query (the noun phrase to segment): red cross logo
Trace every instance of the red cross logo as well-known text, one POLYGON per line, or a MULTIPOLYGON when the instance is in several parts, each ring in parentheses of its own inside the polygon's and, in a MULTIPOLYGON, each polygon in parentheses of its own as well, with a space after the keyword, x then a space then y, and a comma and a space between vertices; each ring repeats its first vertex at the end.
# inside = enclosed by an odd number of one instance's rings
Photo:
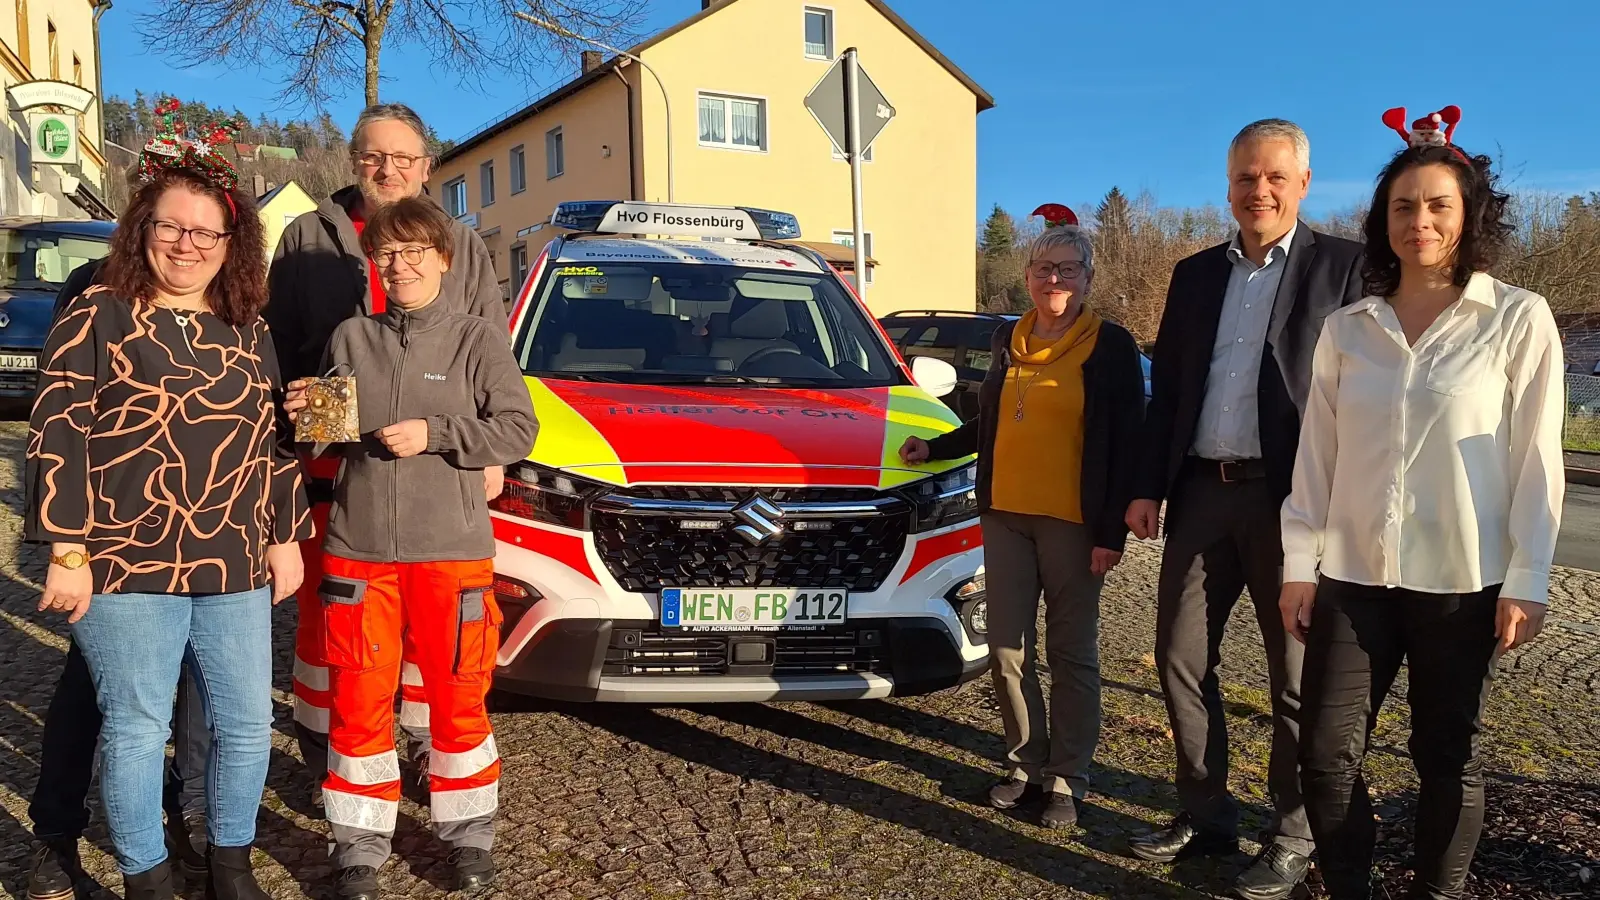
POLYGON ((794 268, 797 266, 794 262, 784 259, 776 260, 776 264, 789 268, 794 268))

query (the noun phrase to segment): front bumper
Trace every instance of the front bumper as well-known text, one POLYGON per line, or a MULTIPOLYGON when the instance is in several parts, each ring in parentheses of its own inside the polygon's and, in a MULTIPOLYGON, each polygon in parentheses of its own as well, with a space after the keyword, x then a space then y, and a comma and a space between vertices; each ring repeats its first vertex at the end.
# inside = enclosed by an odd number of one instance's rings
POLYGON ((552 622, 494 675, 496 688, 527 695, 567 701, 666 703, 805 701, 868 699, 924 694, 953 687, 979 676, 987 667, 987 656, 965 660, 945 621, 937 618, 852 619, 848 626, 823 632, 667 634, 650 620, 562 619, 552 622), (767 644, 764 663, 740 663, 738 645, 767 644))
POLYGON ((9 369, 0 371, 0 398, 13 399, 32 399, 35 393, 38 375, 36 370, 28 370, 9 369))

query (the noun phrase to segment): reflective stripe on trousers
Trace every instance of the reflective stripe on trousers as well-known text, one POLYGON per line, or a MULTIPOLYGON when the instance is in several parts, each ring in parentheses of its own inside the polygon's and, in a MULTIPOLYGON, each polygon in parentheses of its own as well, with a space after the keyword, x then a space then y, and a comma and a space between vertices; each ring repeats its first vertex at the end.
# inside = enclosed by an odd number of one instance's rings
POLYGON ((355 561, 329 555, 323 559, 324 572, 316 587, 323 610, 323 659, 328 664, 331 711, 329 770, 323 791, 336 846, 334 866, 381 865, 388 855, 400 790, 398 760, 393 741, 395 691, 402 691, 401 723, 428 721, 430 735, 429 772, 433 827, 441 841, 453 847, 490 847, 501 763, 484 705, 497 651, 500 616, 492 594, 492 561, 380 564, 355 561))

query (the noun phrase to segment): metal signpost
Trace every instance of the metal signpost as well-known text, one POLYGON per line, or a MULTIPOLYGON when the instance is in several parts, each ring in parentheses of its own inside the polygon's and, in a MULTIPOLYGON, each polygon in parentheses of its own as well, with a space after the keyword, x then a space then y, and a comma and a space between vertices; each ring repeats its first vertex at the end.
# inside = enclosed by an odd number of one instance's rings
POLYGON ((895 114, 895 110, 860 65, 856 48, 848 48, 806 97, 805 103, 836 148, 850 162, 853 211, 854 276, 858 294, 865 300, 867 271, 862 190, 862 157, 895 114))

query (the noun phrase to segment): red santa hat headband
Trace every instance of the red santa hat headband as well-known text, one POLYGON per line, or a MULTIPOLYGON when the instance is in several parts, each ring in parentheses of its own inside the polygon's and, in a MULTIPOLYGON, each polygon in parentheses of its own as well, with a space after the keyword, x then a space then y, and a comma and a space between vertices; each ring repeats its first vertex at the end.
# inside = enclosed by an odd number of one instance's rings
POLYGON ((1382 122, 1393 130, 1411 147, 1439 146, 1451 148, 1464 162, 1471 161, 1453 142, 1454 131, 1461 118, 1462 112, 1458 106, 1450 105, 1438 111, 1421 117, 1412 122, 1410 130, 1405 127, 1406 110, 1403 106, 1387 110, 1382 117, 1382 122))
POLYGON ((1029 217, 1039 216, 1045 219, 1047 229, 1071 226, 1076 228, 1079 224, 1078 217, 1070 208, 1060 204, 1046 204, 1037 208, 1029 217))

